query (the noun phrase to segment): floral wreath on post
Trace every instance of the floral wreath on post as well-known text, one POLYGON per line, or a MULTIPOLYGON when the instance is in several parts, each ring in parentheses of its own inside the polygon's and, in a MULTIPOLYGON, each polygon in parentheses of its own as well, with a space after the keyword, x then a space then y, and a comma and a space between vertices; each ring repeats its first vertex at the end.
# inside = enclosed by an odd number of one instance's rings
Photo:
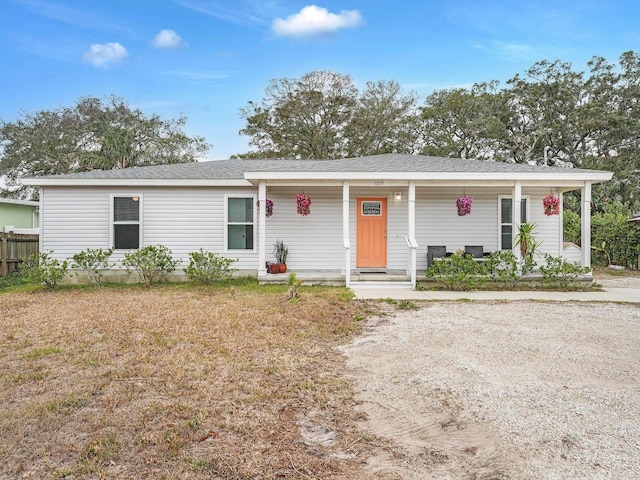
POLYGON ((303 216, 310 215, 310 209, 311 201, 310 197, 302 193, 296 194, 297 213, 303 216))
POLYGON ((469 196, 464 195, 457 198, 456 204, 458 216, 464 216, 470 214, 473 201, 473 198, 469 196))
MULTIPOLYGON (((273 208, 274 204, 272 200, 268 199, 265 200, 265 205, 266 209, 265 214, 267 218, 273 215, 273 208)), ((259 200, 258 202, 257 200, 256 205, 259 212, 260 205, 259 200)))
POLYGON ((550 193, 543 198, 543 202, 544 212, 546 216, 559 215, 559 211, 560 201, 558 197, 550 193))

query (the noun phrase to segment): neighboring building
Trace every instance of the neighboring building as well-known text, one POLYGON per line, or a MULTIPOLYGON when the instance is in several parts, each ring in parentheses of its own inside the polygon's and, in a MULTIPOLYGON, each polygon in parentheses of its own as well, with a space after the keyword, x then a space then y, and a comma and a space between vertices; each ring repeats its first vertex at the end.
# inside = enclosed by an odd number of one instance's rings
POLYGON ((36 233, 39 226, 39 202, 34 201, 18 200, 4 198, 0 198, 0 231, 28 231, 28 233, 36 233))
MULTIPOLYGON (((98 171, 28 179, 23 183, 41 187, 41 251, 52 250, 57 258, 67 258, 84 249, 116 247, 115 260, 122 259, 125 252, 149 244, 164 244, 186 265, 189 252, 202 248, 239 260, 234 266, 244 273, 267 279, 266 261, 274 259, 271 254, 275 240, 283 240, 289 248, 288 270, 311 279, 315 272, 348 285, 358 279, 358 272, 371 271, 399 274, 413 285, 427 266, 427 246, 444 244, 451 253, 470 245, 482 246, 485 251, 512 249, 517 256, 520 249, 514 248, 515 226, 525 221, 537 223, 536 238, 542 243, 539 252, 559 256, 563 254, 562 204, 555 215, 544 214, 543 198, 551 193, 561 199, 562 192, 579 189, 582 193, 582 245, 590 245, 591 185, 611 179, 611 172, 408 155, 388 154, 336 160, 258 160, 240 159, 98 171), (455 204, 462 195, 472 197, 471 214, 459 217, 455 204), (309 216, 297 214, 296 197, 300 193, 311 199, 309 216), (273 201, 273 215, 266 217, 265 200, 273 201)), ((581 264, 590 266, 590 249, 582 249, 581 264)))

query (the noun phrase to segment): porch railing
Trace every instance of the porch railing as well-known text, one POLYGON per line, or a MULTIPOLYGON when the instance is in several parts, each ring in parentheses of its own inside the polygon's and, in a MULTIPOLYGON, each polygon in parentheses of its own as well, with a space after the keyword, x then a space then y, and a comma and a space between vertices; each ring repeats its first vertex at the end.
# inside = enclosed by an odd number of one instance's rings
POLYGON ((411 280, 411 285, 415 288, 417 280, 417 271, 416 273, 417 266, 417 262, 416 264, 417 257, 416 253, 419 246, 415 238, 409 238, 409 236, 405 236, 405 240, 409 249, 409 264, 411 280))

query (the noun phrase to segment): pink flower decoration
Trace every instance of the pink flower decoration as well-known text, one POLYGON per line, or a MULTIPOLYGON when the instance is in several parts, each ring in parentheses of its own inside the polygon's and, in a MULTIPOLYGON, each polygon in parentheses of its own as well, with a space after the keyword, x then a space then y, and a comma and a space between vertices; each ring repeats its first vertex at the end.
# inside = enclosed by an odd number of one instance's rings
POLYGON ((310 197, 304 194, 296 194, 297 213, 301 215, 305 216, 310 214, 310 209, 311 201, 310 197))
MULTIPOLYGON (((268 217, 272 216, 273 212, 273 208, 274 204, 272 200, 266 198, 265 203, 266 210, 265 214, 267 218, 268 217)), ((259 201, 257 201, 256 204, 259 212, 260 204, 259 206, 259 201)))
POLYGON ((473 201, 473 198, 469 196, 464 195, 457 198, 456 205, 458 213, 458 216, 464 216, 470 214, 473 201))
POLYGON ((544 213, 548 216, 555 215, 559 215, 559 210, 560 202, 559 197, 552 194, 549 194, 543 198, 544 213))

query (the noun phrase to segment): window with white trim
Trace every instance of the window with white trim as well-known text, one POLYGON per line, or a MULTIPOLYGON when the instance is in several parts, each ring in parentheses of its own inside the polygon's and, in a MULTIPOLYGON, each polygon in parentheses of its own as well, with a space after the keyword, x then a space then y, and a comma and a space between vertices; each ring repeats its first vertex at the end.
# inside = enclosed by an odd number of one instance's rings
POLYGON ((140 212, 141 196, 137 195, 132 195, 128 196, 112 196, 112 209, 113 213, 112 222, 112 245, 116 250, 133 249, 138 249, 140 246, 140 235, 141 231, 140 212))
MULTIPOLYGON (((500 196, 498 213, 499 219, 499 249, 504 250, 512 250, 513 246, 513 202, 512 197, 506 197, 500 196)), ((521 223, 526 223, 528 218, 528 197, 521 197, 521 223)))
POLYGON ((254 227, 255 217, 254 211, 255 197, 226 197, 226 214, 225 223, 227 244, 226 245, 226 250, 254 250, 255 231, 254 227))

